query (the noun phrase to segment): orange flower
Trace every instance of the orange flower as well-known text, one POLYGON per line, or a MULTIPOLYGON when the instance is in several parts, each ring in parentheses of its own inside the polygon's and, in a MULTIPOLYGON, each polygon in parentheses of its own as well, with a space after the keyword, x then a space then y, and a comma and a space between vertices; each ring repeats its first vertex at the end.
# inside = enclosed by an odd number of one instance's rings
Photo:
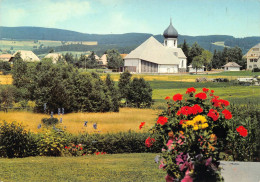
POLYGON ((174 135, 173 131, 170 131, 168 134, 168 135, 171 139, 174 135))
POLYGON ((164 100, 167 100, 171 98, 168 96, 164 98, 166 99, 164 100))

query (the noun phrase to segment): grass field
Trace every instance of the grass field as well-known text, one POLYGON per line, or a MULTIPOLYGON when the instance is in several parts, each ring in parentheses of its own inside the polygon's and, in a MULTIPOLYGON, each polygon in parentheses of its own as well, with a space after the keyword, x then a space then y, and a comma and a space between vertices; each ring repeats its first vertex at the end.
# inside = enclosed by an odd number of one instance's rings
POLYGON ((7 181, 11 182, 22 181, 61 181, 74 181, 72 182, 81 181, 98 182, 111 181, 115 182, 119 181, 123 182, 138 181, 156 182, 165 181, 164 178, 166 174, 165 171, 158 169, 158 165, 154 161, 155 154, 148 154, 127 154, 101 155, 95 156, 95 155, 80 157, 32 157, 26 158, 6 159, 0 158, 0 181, 6 182, 7 181))
MULTIPOLYGON (((61 41, 43 40, 38 40, 38 42, 34 42, 33 40, 0 40, 0 49, 5 50, 5 49, 10 50, 12 46, 13 47, 13 51, 20 50, 33 50, 35 45, 37 48, 41 45, 43 45, 45 47, 50 47, 61 46, 62 44, 62 42, 61 41)), ((69 41, 65 43, 66 45, 71 44, 76 44, 91 45, 95 45, 99 44, 95 41, 69 41)))
MULTIPOLYGON (((114 112, 106 113, 75 113, 65 114, 63 117, 63 123, 58 124, 57 127, 61 127, 64 128, 65 126, 67 131, 73 133, 81 133, 85 132, 92 133, 96 132, 105 133, 112 133, 122 131, 129 131, 127 130, 140 131, 139 126, 141 122, 146 122, 146 127, 148 128, 154 124, 158 116, 159 111, 150 109, 121 108, 119 113, 112 113, 114 112), (97 123, 98 129, 94 130, 92 126, 94 122, 97 123), (84 121, 88 121, 88 126, 84 128, 84 121)), ((41 123, 41 119, 45 117, 51 117, 48 115, 26 112, 22 112, 16 111, 14 112, 7 112, 9 113, 0 112, 0 117, 2 121, 4 120, 8 122, 16 121, 23 124, 27 130, 34 132, 40 132, 43 130, 36 127, 41 123)), ((59 118, 58 114, 53 116, 59 118)))

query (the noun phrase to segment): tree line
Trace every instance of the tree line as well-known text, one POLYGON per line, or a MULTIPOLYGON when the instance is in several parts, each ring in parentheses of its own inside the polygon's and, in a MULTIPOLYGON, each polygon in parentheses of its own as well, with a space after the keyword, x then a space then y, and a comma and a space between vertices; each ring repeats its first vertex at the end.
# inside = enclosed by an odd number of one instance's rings
POLYGON ((199 44, 195 42, 192 46, 190 46, 186 43, 185 39, 183 44, 179 45, 182 49, 187 58, 187 66, 192 65, 192 67, 196 69, 196 70, 205 66, 206 70, 211 70, 212 68, 217 69, 221 69, 226 63, 231 62, 235 62, 239 64, 244 70, 246 67, 246 62, 247 61, 242 58, 243 57, 241 48, 237 47, 231 48, 224 47, 223 51, 218 50, 215 50, 213 54, 209 51, 202 48, 199 44))
POLYGON ((13 85, 5 87, 1 93, 5 99, 5 108, 10 108, 14 102, 31 101, 35 101, 34 111, 48 113, 52 112, 56 113, 59 108, 65 108, 66 112, 118 112, 120 106, 140 107, 150 107, 152 103, 152 90, 149 84, 143 78, 137 79, 138 78, 131 79, 131 74, 128 72, 121 73, 118 86, 111 78, 108 73, 103 81, 98 74, 94 72, 81 72, 71 64, 65 64, 59 61, 57 64, 53 64, 51 59, 44 59, 38 63, 27 63, 22 60, 19 54, 15 56, 15 60, 12 69, 13 85), (126 74, 128 78, 128 81, 125 80, 126 74), (45 104, 48 107, 44 107, 45 104))

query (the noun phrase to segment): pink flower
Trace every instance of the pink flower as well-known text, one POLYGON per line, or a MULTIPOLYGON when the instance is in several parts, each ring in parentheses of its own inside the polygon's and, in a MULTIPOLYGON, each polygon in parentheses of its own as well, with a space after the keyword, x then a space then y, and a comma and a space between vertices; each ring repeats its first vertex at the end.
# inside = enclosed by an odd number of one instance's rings
POLYGON ((171 140, 168 140, 167 144, 166 144, 169 150, 171 150, 175 148, 172 146, 173 142, 173 140, 169 139, 171 140))
POLYGON ((165 178, 166 182, 174 182, 174 178, 171 176, 167 174, 167 176, 165 178))

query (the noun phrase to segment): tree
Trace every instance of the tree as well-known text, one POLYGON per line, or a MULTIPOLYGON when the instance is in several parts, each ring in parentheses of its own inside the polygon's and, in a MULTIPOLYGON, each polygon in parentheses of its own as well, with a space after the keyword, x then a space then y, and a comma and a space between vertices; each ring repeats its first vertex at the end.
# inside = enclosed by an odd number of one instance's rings
POLYGON ((222 53, 223 52, 219 51, 214 50, 214 52, 212 60, 212 66, 214 69, 218 69, 221 68, 222 64, 222 53))
POLYGON ((87 61, 87 67, 90 68, 96 68, 98 63, 96 59, 95 58, 95 53, 92 51, 90 55, 88 56, 87 61))
POLYGON ((119 68, 123 66, 123 60, 121 56, 118 51, 119 50, 113 49, 105 51, 107 52, 107 54, 108 68, 113 69, 119 70, 119 68))
POLYGON ((201 55, 203 59, 203 63, 206 67, 207 71, 208 70, 211 64, 212 60, 212 53, 211 52, 207 50, 203 50, 201 55))
POLYGON ((149 83, 147 82, 142 78, 138 79, 139 78, 134 78, 132 82, 130 84, 128 95, 128 99, 132 106, 139 108, 143 108, 150 107, 152 104, 152 90, 149 83))
POLYGON ((201 55, 203 50, 204 49, 200 47, 196 41, 192 46, 189 52, 187 61, 188 65, 192 62, 195 57, 201 55))
POLYGON ((130 87, 131 80, 131 76, 132 76, 130 72, 126 70, 126 71, 121 74, 120 75, 119 81, 118 84, 120 95, 120 99, 125 99, 126 101, 126 105, 127 103, 127 98, 130 87))
POLYGON ((184 38, 184 42, 181 47, 183 52, 184 52, 185 56, 188 58, 189 54, 189 49, 190 49, 188 44, 187 44, 185 39, 184 38))
POLYGON ((192 63, 192 68, 196 69, 196 75, 197 73, 197 69, 203 68, 204 59, 203 58, 200 54, 199 56, 194 57, 192 63))
POLYGON ((118 93, 119 95, 117 88, 116 88, 113 80, 111 79, 110 74, 107 74, 105 82, 108 89, 108 94, 111 98, 112 102, 112 111, 117 112, 119 112, 119 98, 118 93))

